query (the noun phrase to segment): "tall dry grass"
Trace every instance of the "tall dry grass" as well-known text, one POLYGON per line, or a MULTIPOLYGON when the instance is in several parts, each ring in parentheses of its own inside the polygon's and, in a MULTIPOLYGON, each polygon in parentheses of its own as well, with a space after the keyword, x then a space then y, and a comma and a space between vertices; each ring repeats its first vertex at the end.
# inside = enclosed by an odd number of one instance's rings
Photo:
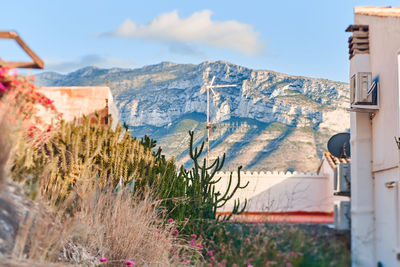
POLYGON ((185 241, 172 234, 175 226, 173 223, 165 224, 165 217, 157 212, 160 203, 150 198, 148 193, 146 198, 141 200, 132 196, 128 190, 124 190, 118 193, 110 190, 101 194, 95 193, 82 200, 81 205, 82 209, 76 214, 80 223, 85 226, 84 234, 79 236, 81 244, 88 248, 99 256, 107 257, 111 265, 118 263, 122 263, 126 260, 132 260, 139 266, 176 266, 181 265, 184 258, 192 257, 195 251, 187 246, 185 241))
POLYGON ((0 188, 1 188, 6 178, 8 168, 7 167, 10 156, 11 146, 12 142, 10 142, 11 135, 10 134, 10 128, 9 122, 6 118, 4 113, 6 112, 5 110, 1 108, 1 105, 0 107, 0 188))
POLYGON ((105 257, 109 260, 104 266, 122 266, 127 259, 135 262, 135 266, 179 266, 184 265, 183 260, 188 259, 200 258, 200 254, 184 240, 173 234, 175 227, 174 223, 166 223, 165 217, 158 213, 159 202, 147 197, 141 200, 131 195, 130 191, 124 190, 117 193, 110 190, 105 192, 93 192, 80 200, 78 209, 73 216, 65 218, 57 217, 42 211, 50 209, 43 206, 38 210, 32 210, 22 223, 16 239, 12 257, 17 260, 27 260, 38 263, 53 262, 63 262, 67 264, 76 264, 84 266, 98 266, 100 257, 105 257))

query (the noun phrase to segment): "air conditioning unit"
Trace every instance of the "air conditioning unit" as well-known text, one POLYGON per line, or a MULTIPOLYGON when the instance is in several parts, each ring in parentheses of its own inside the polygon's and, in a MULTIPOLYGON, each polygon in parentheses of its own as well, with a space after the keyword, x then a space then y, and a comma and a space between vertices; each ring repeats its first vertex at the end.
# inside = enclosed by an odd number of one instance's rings
POLYGON ((351 77, 350 82, 350 95, 351 111, 373 111, 378 109, 379 78, 372 79, 372 72, 358 72, 351 77))
POLYGON ((334 195, 350 196, 351 175, 351 164, 347 163, 339 163, 341 164, 337 164, 334 170, 334 195))
POLYGON ((334 203, 334 223, 335 229, 340 230, 350 230, 351 220, 351 202, 349 201, 338 201, 334 203))

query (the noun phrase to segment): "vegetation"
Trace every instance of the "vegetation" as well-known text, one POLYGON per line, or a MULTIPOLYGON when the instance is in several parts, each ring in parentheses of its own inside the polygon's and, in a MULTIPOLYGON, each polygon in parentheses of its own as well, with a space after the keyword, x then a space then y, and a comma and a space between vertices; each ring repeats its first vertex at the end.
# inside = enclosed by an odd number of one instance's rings
MULTIPOLYGON (((85 265, 170 266, 192 265, 197 266, 339 266, 348 265, 349 253, 343 241, 336 245, 320 246, 327 241, 316 234, 312 237, 307 231, 286 225, 253 226, 229 222, 230 217, 217 217, 217 209, 223 207, 227 201, 235 197, 235 193, 248 185, 241 183, 239 167, 238 178, 235 182, 231 174, 226 192, 217 192, 214 185, 221 181, 216 174, 223 167, 225 156, 215 159, 209 166, 202 156, 205 142, 194 148, 194 132, 190 132, 189 154, 194 166, 188 171, 183 166, 178 169, 173 158, 166 159, 156 141, 147 136, 140 139, 134 138, 126 126, 101 125, 99 119, 95 122, 88 118, 79 121, 67 122, 61 120, 51 101, 36 93, 33 85, 25 78, 9 75, 8 70, 0 69, 0 88, 7 88, 0 92, 0 181, 5 182, 7 162, 11 162, 11 178, 23 186, 26 193, 35 203, 29 213, 21 220, 11 257, 18 261, 23 259, 36 263, 60 262, 85 265), (41 121, 36 105, 42 105, 54 120, 51 126, 41 121), (8 119, 7 114, 14 114, 15 120, 8 119)), ((247 202, 241 203, 237 199, 231 214, 239 214, 244 211, 247 202)))

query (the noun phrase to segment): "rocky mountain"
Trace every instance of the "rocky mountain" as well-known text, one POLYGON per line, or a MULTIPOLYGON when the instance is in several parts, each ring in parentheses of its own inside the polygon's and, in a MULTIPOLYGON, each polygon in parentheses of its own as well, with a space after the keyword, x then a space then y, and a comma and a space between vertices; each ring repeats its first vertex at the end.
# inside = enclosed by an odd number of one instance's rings
POLYGON ((103 69, 87 67, 65 75, 49 72, 37 75, 36 82, 40 86, 110 85, 120 113, 120 119, 130 125, 134 136, 149 135, 157 140, 167 154, 175 157, 178 162, 188 164, 188 130, 195 130, 196 145, 205 140, 206 98, 204 87, 215 75, 215 84, 232 84, 232 87, 216 88, 211 101, 211 117, 215 127, 210 140, 211 158, 226 152, 226 169, 233 169, 240 165, 249 170, 277 170, 316 171, 323 151, 330 136, 349 129, 349 115, 346 109, 349 101, 349 87, 347 83, 289 75, 266 70, 255 70, 222 61, 216 62, 206 62, 196 65, 165 62, 136 69, 103 69))

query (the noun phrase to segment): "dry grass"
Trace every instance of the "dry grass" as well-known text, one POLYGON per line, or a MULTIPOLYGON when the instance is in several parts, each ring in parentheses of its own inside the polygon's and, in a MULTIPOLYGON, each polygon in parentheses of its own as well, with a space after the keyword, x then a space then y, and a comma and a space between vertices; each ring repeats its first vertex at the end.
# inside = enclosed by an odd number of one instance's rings
POLYGON ((7 173, 7 167, 11 149, 10 134, 10 128, 8 120, 5 118, 4 114, 5 110, 1 108, 0 109, 0 187, 2 186, 4 181, 5 181, 7 173))
POLYGON ((184 240, 180 240, 171 233, 175 229, 173 224, 165 225, 165 221, 162 216, 156 212, 159 203, 147 197, 143 200, 132 198, 131 194, 127 191, 116 193, 109 191, 101 194, 94 193, 82 201, 81 205, 82 209, 77 214, 79 221, 85 225, 87 230, 86 235, 80 236, 82 244, 93 252, 97 252, 98 257, 102 256, 108 258, 111 263, 123 262, 126 260, 133 260, 139 266, 177 266, 182 261, 185 254, 192 255, 194 251, 190 251, 188 246, 182 245, 184 240))
POLYGON ((77 264, 85 266, 97 266, 100 257, 105 257, 109 260, 106 266, 123 266, 124 261, 133 260, 137 266, 178 266, 183 265, 183 259, 191 259, 195 256, 199 257, 199 253, 183 240, 172 234, 176 226, 172 223, 165 224, 165 219, 157 212, 158 202, 147 197, 143 200, 139 200, 126 191, 116 193, 111 190, 107 192, 93 192, 79 202, 79 210, 72 217, 60 219, 42 212, 47 209, 42 206, 38 211, 33 210, 22 223, 16 239, 12 259, 21 261, 28 260, 36 263, 57 262, 64 262, 64 264, 77 264))

